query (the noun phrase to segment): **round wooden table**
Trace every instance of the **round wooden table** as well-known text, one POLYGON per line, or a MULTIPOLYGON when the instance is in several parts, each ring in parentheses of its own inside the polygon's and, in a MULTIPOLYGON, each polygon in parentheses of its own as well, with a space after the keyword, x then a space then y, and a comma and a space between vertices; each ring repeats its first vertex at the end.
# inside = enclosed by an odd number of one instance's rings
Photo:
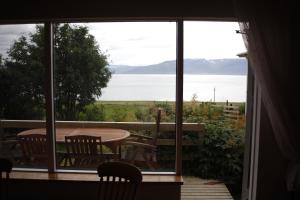
MULTIPOLYGON (((125 139, 131 135, 128 131, 122 129, 108 128, 56 128, 56 142, 59 143, 64 143, 65 141, 65 136, 80 135, 84 135, 101 137, 101 140, 103 144, 111 149, 115 156, 116 159, 117 157, 117 152, 118 148, 124 139, 125 139)), ((46 129, 42 128, 40 129, 33 129, 24 131, 19 133, 18 135, 42 134, 46 134, 46 129)), ((120 151, 119 154, 121 153, 120 151)))

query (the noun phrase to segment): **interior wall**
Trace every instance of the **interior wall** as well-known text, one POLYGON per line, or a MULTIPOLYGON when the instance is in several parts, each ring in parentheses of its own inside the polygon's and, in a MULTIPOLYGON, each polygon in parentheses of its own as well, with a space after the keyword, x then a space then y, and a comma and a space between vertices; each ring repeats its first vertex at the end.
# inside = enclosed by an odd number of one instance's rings
MULTIPOLYGON (((9 189, 8 196, 8 200, 21 199, 39 200, 41 199, 45 200, 62 199, 66 200, 87 199, 97 199, 98 182, 84 181, 60 181, 38 180, 18 180, 10 180, 8 189, 9 189)), ((172 183, 151 183, 147 182, 142 184, 137 194, 136 200, 167 200, 165 199, 180 200, 180 184, 172 183)))
POLYGON ((49 20, 67 20, 74 19, 89 20, 114 19, 118 20, 120 19, 124 20, 141 18, 139 19, 161 19, 165 18, 170 19, 191 18, 216 19, 223 20, 235 18, 232 0, 225 0, 221 1, 215 0, 204 0, 192 2, 176 1, 171 2, 139 1, 93 1, 87 0, 85 1, 37 1, 33 3, 29 1, 19 1, 18 4, 7 2, 1 6, 0 18, 0 22, 5 23, 22 20, 36 21, 49 20))

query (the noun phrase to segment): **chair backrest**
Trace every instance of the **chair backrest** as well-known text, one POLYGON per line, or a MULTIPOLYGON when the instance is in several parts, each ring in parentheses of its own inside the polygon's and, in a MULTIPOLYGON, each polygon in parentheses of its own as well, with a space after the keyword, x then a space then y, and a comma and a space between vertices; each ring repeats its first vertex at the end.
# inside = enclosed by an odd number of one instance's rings
POLYGON ((121 162, 104 162, 98 166, 97 172, 99 177, 100 177, 100 181, 98 191, 98 199, 103 200, 134 200, 136 196, 138 188, 142 181, 142 176, 141 172, 138 168, 133 165, 127 163, 121 162))
POLYGON ((97 166, 99 161, 100 161, 103 154, 101 137, 92 136, 84 135, 76 135, 72 136, 65 136, 65 141, 69 162, 71 166, 77 166, 86 167, 93 166, 93 165, 97 166))
POLYGON ((12 162, 7 159, 1 158, 0 159, 0 200, 5 199, 9 199, 7 198, 8 194, 8 184, 7 184, 9 177, 9 173, 11 172, 13 164, 12 163, 12 162), (3 177, 3 172, 5 173, 5 177, 3 177))
POLYGON ((24 157, 30 161, 35 162, 42 162, 46 161, 47 157, 47 146, 46 135, 42 134, 31 134, 29 135, 24 135, 18 136, 19 141, 21 145, 21 147, 24 157))

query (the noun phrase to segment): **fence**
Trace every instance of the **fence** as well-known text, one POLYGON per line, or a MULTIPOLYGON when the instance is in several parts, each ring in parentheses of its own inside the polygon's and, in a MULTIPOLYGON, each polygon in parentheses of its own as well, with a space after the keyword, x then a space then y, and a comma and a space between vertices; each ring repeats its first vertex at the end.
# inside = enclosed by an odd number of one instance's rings
POLYGON ((215 107, 219 107, 223 108, 223 114, 225 118, 226 116, 226 118, 235 120, 239 119, 240 115, 240 113, 239 106, 233 105, 229 105, 225 104, 227 105, 212 105, 215 107))
POLYGON ((230 119, 234 119, 235 120, 239 119, 240 113, 239 108, 238 106, 228 105, 224 105, 223 112, 224 112, 224 116, 230 119))

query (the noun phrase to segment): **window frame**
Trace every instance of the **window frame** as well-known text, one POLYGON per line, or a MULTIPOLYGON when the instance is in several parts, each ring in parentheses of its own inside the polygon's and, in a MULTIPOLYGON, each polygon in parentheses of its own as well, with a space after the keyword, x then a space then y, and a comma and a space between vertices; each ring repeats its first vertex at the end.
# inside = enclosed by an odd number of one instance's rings
MULTIPOLYGON (((54 23, 59 23, 55 21, 48 21, 44 22, 45 30, 45 49, 46 81, 45 97, 46 105, 46 133, 48 141, 48 158, 49 156, 48 165, 48 173, 71 171, 67 170, 57 169, 56 164, 56 143, 55 136, 56 124, 54 106, 55 108, 54 95, 54 70, 53 43, 54 39, 53 28, 54 23)), ((176 109, 175 132, 175 146, 176 150, 175 161, 175 172, 143 172, 143 174, 175 174, 181 176, 182 174, 182 120, 183 98, 183 67, 184 51, 183 47, 184 43, 183 40, 183 20, 181 19, 179 20, 173 20, 176 24, 176 89, 176 96, 175 101, 176 109)), ((91 172, 93 171, 71 170, 72 172, 91 172)), ((112 22, 110 21, 98 21, 101 22, 112 22)), ((149 20, 144 22, 154 22, 149 20)), ((67 21, 66 23, 71 23, 71 21, 67 21)), ((166 22, 166 20, 162 20, 164 21, 159 22, 166 22)), ((127 21, 120 21, 123 22, 129 22, 127 21)), ((81 21, 76 21, 77 23, 81 21)))
MULTIPOLYGON (((176 22, 176 96, 175 103, 176 107, 175 134, 176 155, 175 158, 175 172, 143 172, 143 174, 171 174, 182 175, 182 129, 183 89, 183 74, 184 44, 184 30, 183 23, 186 21, 207 21, 207 19, 190 19, 176 18, 154 19, 137 19, 125 19, 103 20, 99 19, 95 20, 51 20, 25 21, 10 22, 1 24, 22 24, 39 23, 44 24, 45 30, 45 65, 46 73, 45 77, 46 83, 45 91, 46 109, 46 124, 47 136, 49 141, 48 146, 49 150, 48 155, 49 159, 48 161, 48 169, 32 169, 38 171, 48 171, 49 173, 62 172, 69 172, 70 170, 56 169, 55 132, 56 124, 55 126, 54 97, 54 74, 53 51, 53 25, 56 23, 69 23, 92 22, 167 22, 176 22)), ((84 173, 93 171, 77 170, 72 170, 72 172, 84 173)), ((235 20, 223 20, 226 21, 237 21, 235 20)), ((221 21, 216 19, 210 21, 221 21)), ((29 171, 31 169, 26 169, 25 171, 29 171)), ((252 102, 246 102, 250 104, 252 102)))

